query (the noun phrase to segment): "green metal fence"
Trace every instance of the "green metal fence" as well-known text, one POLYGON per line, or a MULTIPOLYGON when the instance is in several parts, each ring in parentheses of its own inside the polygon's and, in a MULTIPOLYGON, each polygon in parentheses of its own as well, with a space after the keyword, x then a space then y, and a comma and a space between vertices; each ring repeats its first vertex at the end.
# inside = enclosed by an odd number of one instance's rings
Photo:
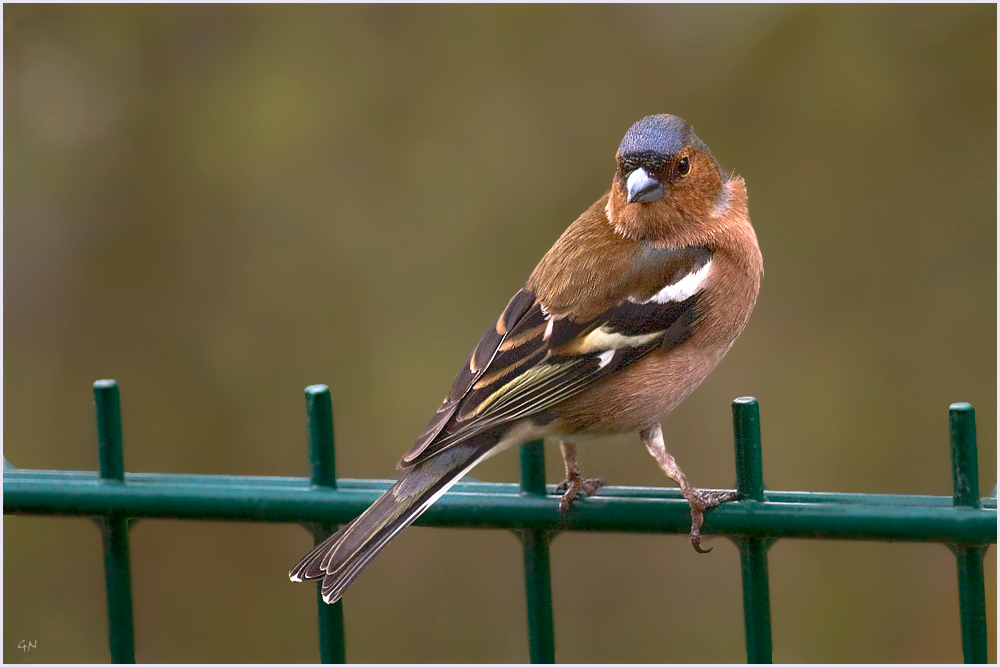
MULTIPOLYGON (((135 662, 128 534, 129 519, 168 518, 302 523, 311 525, 317 542, 360 513, 391 485, 391 481, 337 479, 335 468, 332 405, 326 385, 306 387, 311 473, 309 478, 124 473, 118 386, 112 379, 95 382, 99 472, 18 470, 4 463, 4 514, 97 517, 103 532, 111 659, 115 662, 135 662)), ((733 402, 737 479, 741 499, 710 511, 702 533, 732 536, 740 547, 747 655, 750 663, 771 662, 771 638, 767 548, 777 537, 932 542, 952 545, 957 559, 963 654, 967 663, 987 662, 987 636, 983 558, 988 545, 997 541, 996 497, 979 498, 974 409, 965 402, 949 407, 954 497, 764 491, 763 487, 759 411, 754 398, 740 398, 733 402)), ((676 488, 603 487, 598 495, 576 503, 563 521, 554 487, 545 485, 542 442, 521 446, 521 485, 471 482, 458 483, 422 516, 416 525, 513 529, 522 532, 530 658, 532 663, 553 663, 555 654, 550 578, 549 531, 575 530, 687 534, 690 521, 687 504, 676 488)), ((342 602, 325 606, 318 592, 320 660, 336 664, 346 661, 342 602)))

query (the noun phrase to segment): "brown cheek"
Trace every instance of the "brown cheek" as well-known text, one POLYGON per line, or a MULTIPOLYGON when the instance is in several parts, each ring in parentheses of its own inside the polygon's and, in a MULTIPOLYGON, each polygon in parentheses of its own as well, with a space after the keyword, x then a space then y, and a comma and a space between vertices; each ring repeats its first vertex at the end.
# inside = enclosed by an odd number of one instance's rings
POLYGON ((692 177, 686 181, 682 192, 678 193, 679 207, 687 214, 700 217, 709 213, 718 194, 721 190, 721 184, 711 165, 699 162, 696 173, 694 169, 690 173, 692 177))
POLYGON ((616 181, 611 191, 608 207, 612 218, 617 220, 620 216, 627 203, 625 192, 620 182, 616 181))

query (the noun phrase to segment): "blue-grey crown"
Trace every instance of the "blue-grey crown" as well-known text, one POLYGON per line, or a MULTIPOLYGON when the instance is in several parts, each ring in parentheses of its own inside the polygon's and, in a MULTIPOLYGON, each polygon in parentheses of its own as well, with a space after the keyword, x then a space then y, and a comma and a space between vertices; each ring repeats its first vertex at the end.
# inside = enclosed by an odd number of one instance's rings
POLYGON ((696 143, 700 143, 691 126, 681 118, 667 114, 659 114, 645 117, 634 124, 626 133, 618 149, 618 158, 651 158, 668 159, 683 148, 696 143))

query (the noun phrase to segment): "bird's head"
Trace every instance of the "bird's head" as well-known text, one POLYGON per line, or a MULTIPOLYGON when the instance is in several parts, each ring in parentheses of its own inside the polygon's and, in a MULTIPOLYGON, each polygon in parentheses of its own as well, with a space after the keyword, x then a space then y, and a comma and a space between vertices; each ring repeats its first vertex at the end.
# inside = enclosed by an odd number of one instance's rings
POLYGON ((608 218, 620 233, 632 238, 653 241, 662 240, 672 233, 691 231, 710 217, 724 195, 724 175, 708 147, 696 136, 691 126, 678 116, 662 114, 645 117, 634 124, 625 135, 616 154, 617 167, 607 207, 608 218))

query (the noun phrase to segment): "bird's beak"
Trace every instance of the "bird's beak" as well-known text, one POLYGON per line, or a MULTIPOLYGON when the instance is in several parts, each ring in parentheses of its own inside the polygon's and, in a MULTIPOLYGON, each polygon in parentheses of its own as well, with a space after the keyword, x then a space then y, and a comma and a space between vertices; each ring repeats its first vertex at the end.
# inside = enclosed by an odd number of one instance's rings
POLYGON ((628 196, 627 197, 627 203, 642 202, 651 202, 662 198, 664 193, 662 185, 657 179, 653 178, 642 168, 637 168, 629 176, 626 183, 628 196))

